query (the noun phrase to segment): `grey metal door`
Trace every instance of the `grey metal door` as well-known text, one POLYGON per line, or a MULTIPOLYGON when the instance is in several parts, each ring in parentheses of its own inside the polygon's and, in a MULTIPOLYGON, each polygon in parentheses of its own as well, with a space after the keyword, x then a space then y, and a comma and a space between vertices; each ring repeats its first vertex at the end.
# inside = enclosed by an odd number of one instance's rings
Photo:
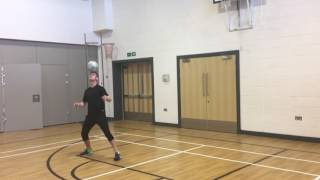
POLYGON ((69 84, 69 76, 67 72, 67 67, 64 65, 42 65, 42 71, 43 77, 42 81, 43 95, 44 122, 44 126, 69 123, 70 110, 71 104, 69 104, 68 88, 69 84))
MULTIPOLYGON (((70 47, 69 55, 68 64, 69 62, 70 84, 69 88, 70 104, 74 102, 78 102, 78 101, 82 100, 83 95, 85 90, 87 86, 87 73, 86 71, 87 65, 85 57, 85 52, 83 48, 79 48, 75 47, 72 50, 70 47)), ((85 118, 85 114, 86 108, 76 108, 78 109, 73 108, 71 111, 70 118, 70 122, 77 122, 81 121, 85 118)))
POLYGON ((4 93, 3 99, 5 103, 5 116, 7 120, 4 127, 5 131, 25 130, 30 129, 38 129, 43 127, 42 114, 42 105, 41 100, 42 96, 41 87, 41 66, 38 64, 14 64, 10 65, 4 65, 4 73, 5 75, 4 80, 5 84, 3 89, 4 93))
POLYGON ((3 132, 4 130, 5 122, 4 111, 3 113, 4 107, 4 103, 3 99, 4 95, 2 90, 4 86, 4 68, 1 64, 0 66, 0 78, 1 76, 0 83, 0 132, 3 132))

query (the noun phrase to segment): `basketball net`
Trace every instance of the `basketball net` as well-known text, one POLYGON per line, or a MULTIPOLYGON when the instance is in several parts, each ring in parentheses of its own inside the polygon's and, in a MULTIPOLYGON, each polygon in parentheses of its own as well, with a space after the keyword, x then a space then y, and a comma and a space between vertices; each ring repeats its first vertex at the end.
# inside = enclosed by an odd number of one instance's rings
POLYGON ((114 45, 113 43, 109 43, 107 44, 103 44, 105 52, 106 59, 109 60, 107 59, 112 59, 113 55, 112 57, 113 53, 113 49, 114 45))
POLYGON ((222 4, 225 10, 227 16, 227 20, 228 24, 227 25, 230 32, 234 31, 238 31, 252 29, 253 27, 253 13, 252 8, 253 10, 252 3, 250 3, 254 0, 222 0, 222 4))
MULTIPOLYGON (((112 77, 111 73, 112 69, 111 70, 112 65, 111 60, 112 62, 113 55, 114 43, 105 43, 107 44, 103 44, 105 57, 105 68, 107 76, 105 77, 107 77, 105 85, 107 85, 109 87, 111 86, 112 88, 112 80, 108 77, 112 77)), ((111 105, 106 105, 106 113, 110 115, 112 112, 111 105)), ((101 69, 104 70, 104 68, 101 69)))

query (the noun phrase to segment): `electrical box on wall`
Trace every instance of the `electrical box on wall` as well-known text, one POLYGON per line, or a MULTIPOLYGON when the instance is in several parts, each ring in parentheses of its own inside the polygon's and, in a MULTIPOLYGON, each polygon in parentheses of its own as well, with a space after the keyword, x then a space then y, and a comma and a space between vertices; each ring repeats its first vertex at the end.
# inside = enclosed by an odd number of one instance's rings
POLYGON ((162 77, 162 81, 166 83, 170 81, 170 77, 169 74, 163 74, 162 77))

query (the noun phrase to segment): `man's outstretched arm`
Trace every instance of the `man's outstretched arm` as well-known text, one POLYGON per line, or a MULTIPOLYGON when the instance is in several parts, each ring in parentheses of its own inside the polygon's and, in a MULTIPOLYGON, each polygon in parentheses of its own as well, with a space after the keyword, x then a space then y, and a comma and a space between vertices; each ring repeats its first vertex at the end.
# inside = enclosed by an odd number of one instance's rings
POLYGON ((109 96, 106 95, 102 96, 102 100, 105 102, 108 101, 106 102, 111 102, 112 100, 113 99, 109 96))
POLYGON ((74 107, 83 107, 87 104, 86 103, 82 101, 80 102, 76 102, 74 103, 74 107))

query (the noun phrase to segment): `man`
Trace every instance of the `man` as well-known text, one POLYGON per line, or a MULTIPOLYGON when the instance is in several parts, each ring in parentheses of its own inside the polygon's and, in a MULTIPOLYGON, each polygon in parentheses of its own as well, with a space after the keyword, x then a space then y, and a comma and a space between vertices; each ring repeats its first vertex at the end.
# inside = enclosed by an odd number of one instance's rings
POLYGON ((102 86, 98 85, 98 76, 97 72, 91 72, 89 76, 90 87, 85 91, 82 101, 74 103, 74 107, 84 107, 88 103, 88 113, 82 127, 81 135, 84 142, 87 148, 79 155, 92 155, 92 149, 89 138, 88 134, 92 127, 97 123, 101 129, 111 145, 115 153, 114 161, 120 161, 120 154, 117 148, 115 140, 111 133, 109 129, 108 122, 105 113, 105 102, 111 102, 112 100, 110 96, 108 95, 106 91, 102 86))

